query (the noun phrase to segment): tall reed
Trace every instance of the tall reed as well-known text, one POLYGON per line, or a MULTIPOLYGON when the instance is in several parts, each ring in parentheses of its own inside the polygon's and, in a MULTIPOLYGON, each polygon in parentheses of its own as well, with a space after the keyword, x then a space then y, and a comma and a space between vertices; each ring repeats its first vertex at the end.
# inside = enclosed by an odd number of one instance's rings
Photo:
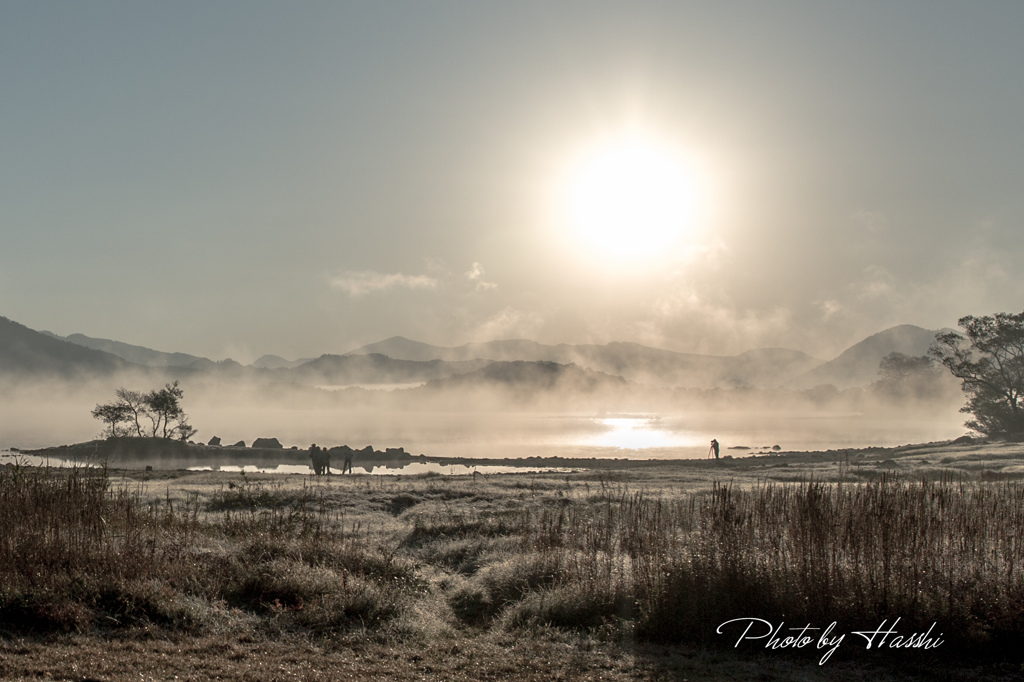
POLYGON ((834 621, 850 629, 900 617, 903 628, 926 628, 934 621, 946 628, 947 641, 970 643, 1020 641, 1024 628, 1024 487, 1016 483, 983 484, 959 481, 906 482, 890 476, 865 484, 804 483, 763 485, 749 490, 716 483, 711 491, 670 501, 630 492, 594 505, 577 505, 548 511, 532 523, 524 538, 528 546, 561 555, 562 587, 570 592, 605 593, 606 610, 635 620, 639 637, 660 640, 713 641, 716 626, 732 618, 755 617, 775 622, 827 624, 834 621))

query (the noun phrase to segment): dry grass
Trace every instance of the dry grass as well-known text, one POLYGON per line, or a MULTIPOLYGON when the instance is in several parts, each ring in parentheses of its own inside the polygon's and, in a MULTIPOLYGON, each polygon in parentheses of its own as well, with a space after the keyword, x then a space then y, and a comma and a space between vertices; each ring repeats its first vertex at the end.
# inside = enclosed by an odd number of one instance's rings
MULTIPOLYGON (((986 663, 972 675, 1019 673, 1021 660, 997 658, 996 652, 1024 650, 1024 485, 1009 476, 987 473, 1014 466, 1015 460, 976 463, 964 456, 940 471, 919 468, 920 479, 840 464, 728 472, 717 469, 446 478, 254 476, 183 472, 144 482, 142 472, 117 477, 102 469, 0 468, 0 588, 0 678, 39 674, 43 650, 97 652, 107 644, 150 665, 166 646, 224 647, 222 663, 242 678, 274 679, 253 671, 251 649, 275 650, 272 659, 302 679, 330 679, 331 675, 460 678, 508 675, 498 642, 511 642, 520 648, 520 678, 650 679, 680 675, 742 677, 772 669, 770 679, 815 675, 878 677, 897 671, 968 670, 966 659, 986 663), (910 661, 847 647, 822 669, 814 655, 765 653, 754 646, 737 654, 715 629, 727 619, 747 616, 791 623, 838 624, 845 633, 898 615, 909 632, 939 622, 947 644, 910 661), (395 654, 374 666, 346 668, 349 654, 363 649, 395 654), (330 664, 291 659, 278 640, 315 652, 330 664), (985 467, 971 475, 949 473, 957 465, 985 467)), ((85 674, 52 669, 48 675, 80 680, 85 674)))

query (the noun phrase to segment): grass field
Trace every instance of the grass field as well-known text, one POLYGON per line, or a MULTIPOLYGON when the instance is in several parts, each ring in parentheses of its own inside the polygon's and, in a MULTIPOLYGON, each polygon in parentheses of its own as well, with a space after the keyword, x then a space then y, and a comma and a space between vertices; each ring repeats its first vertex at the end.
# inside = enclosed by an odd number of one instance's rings
POLYGON ((1024 447, 999 444, 973 447, 931 446, 873 452, 808 454, 546 474, 449 477, 248 475, 211 472, 0 467, 0 678, 7 679, 565 679, 933 679, 1011 679, 1024 673, 1024 447), (834 626, 845 638, 821 665, 825 647, 765 649, 769 637, 737 643, 741 626, 718 627, 736 618, 755 618, 787 628, 834 626), (931 630, 937 648, 868 649, 857 634, 899 617, 898 637, 931 630))

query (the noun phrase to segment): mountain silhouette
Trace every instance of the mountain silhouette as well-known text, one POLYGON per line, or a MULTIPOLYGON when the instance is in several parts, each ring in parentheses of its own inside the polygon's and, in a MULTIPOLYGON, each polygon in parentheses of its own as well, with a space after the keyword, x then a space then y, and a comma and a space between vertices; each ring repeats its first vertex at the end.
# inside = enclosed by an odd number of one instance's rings
POLYGON ((137 366, 109 353, 84 347, 28 328, 5 317, 0 317, 0 373, 21 377, 42 377, 72 379, 102 375, 137 367, 137 366))
POLYGON ((924 329, 913 325, 899 325, 877 333, 852 346, 834 359, 810 370, 789 382, 788 387, 795 388, 812 388, 816 386, 830 384, 842 389, 866 385, 878 379, 879 364, 884 357, 894 351, 912 357, 925 355, 930 345, 934 342, 937 331, 924 329))
POLYGON ((209 369, 215 364, 212 360, 202 357, 181 353, 170 353, 158 351, 144 347, 107 339, 89 337, 78 333, 63 337, 44 331, 40 333, 84 347, 106 352, 133 363, 150 367, 173 367, 199 369, 209 369))
MULTIPOLYGON (((476 383, 486 382, 543 389, 547 380, 568 384, 568 377, 585 378, 584 370, 598 375, 655 387, 710 388, 748 387, 802 389, 830 383, 840 389, 870 384, 878 379, 878 364, 891 351, 917 357, 926 353, 937 332, 903 324, 870 336, 826 363, 799 351, 781 348, 761 348, 729 357, 682 353, 627 342, 581 345, 547 345, 521 338, 468 344, 454 347, 435 346, 396 336, 341 355, 328 354, 309 361, 289 361, 277 356, 265 356, 248 367, 229 360, 218 362, 185 353, 168 353, 107 339, 98 339, 75 333, 65 338, 46 332, 38 332, 0 316, 0 373, 25 377, 38 375, 71 378, 109 374, 128 369, 157 368, 171 378, 189 378, 207 375, 220 382, 246 379, 308 385, 395 384, 444 381, 476 383)), ((597 380, 591 377, 578 384, 585 389, 597 380)))
POLYGON ((379 353, 362 355, 325 355, 294 368, 279 371, 293 381, 308 384, 335 385, 362 384, 396 384, 422 382, 477 370, 491 363, 486 360, 459 361, 453 362, 438 360, 423 361, 395 359, 379 353))
POLYGON ((562 364, 546 361, 495 361, 475 371, 430 381, 422 386, 405 391, 401 397, 409 407, 429 406, 435 409, 453 408, 471 410, 494 408, 534 409, 538 408, 563 409, 568 405, 575 409, 595 409, 610 401, 617 404, 631 395, 632 389, 639 388, 622 378, 570 364, 562 364))
POLYGON ((611 386, 619 388, 623 387, 628 383, 621 377, 579 367, 573 364, 566 365, 545 361, 497 361, 475 371, 429 382, 425 388, 438 389, 455 389, 477 385, 484 386, 503 385, 533 392, 568 389, 576 391, 591 391, 611 386))
POLYGON ((518 339, 466 344, 456 347, 433 346, 398 336, 351 351, 348 356, 373 353, 381 353, 397 359, 465 361, 475 359, 506 361, 554 362, 565 365, 571 364, 624 378, 638 383, 663 387, 775 387, 823 362, 799 351, 775 348, 753 350, 734 356, 717 356, 682 353, 654 348, 627 342, 614 342, 602 345, 545 345, 533 341, 518 339))
POLYGON ((276 355, 268 354, 262 356, 251 364, 252 367, 262 369, 291 369, 312 361, 314 358, 304 358, 296 360, 289 360, 276 355))

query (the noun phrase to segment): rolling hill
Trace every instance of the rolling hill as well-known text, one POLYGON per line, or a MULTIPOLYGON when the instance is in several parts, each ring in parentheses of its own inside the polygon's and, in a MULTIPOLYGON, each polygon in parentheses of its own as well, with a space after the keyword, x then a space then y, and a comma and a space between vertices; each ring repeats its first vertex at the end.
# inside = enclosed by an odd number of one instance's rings
POLYGON ((889 353, 897 352, 910 356, 921 356, 926 354, 929 346, 934 342, 937 331, 924 329, 913 325, 900 325, 875 334, 852 346, 834 359, 810 370, 793 379, 786 386, 792 388, 811 388, 815 386, 830 384, 841 389, 865 385, 877 380, 880 361, 889 353))
POLYGON ((171 367, 198 369, 211 369, 215 363, 207 358, 181 353, 168 353, 112 340, 90 337, 77 333, 64 337, 44 331, 40 333, 84 347, 109 353, 135 364, 158 368, 171 367))
POLYGON ((289 369, 297 367, 315 359, 312 358, 304 358, 296 360, 289 360, 276 355, 268 354, 262 356, 251 364, 252 367, 262 369, 289 369))
POLYGON ((108 374, 138 367, 110 353, 88 348, 36 331, 0 316, 0 373, 24 378, 37 377, 71 379, 108 374))

